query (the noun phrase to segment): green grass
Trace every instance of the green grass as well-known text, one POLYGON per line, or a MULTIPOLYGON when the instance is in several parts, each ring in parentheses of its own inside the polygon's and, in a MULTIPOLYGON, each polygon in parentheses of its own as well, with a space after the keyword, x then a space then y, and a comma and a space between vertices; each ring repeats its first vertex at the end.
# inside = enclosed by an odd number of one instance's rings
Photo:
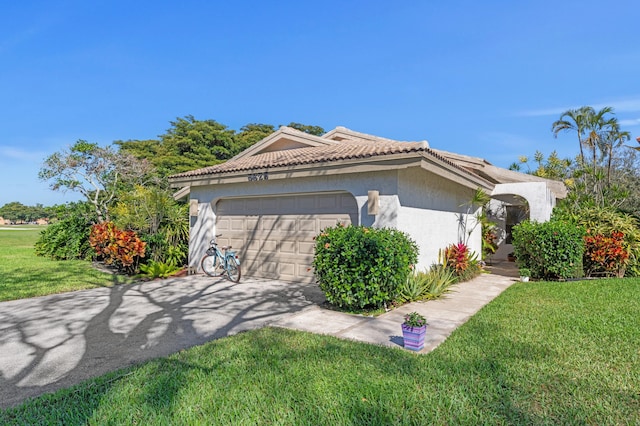
POLYGON ((34 244, 40 234, 42 227, 12 227, 12 230, 0 230, 0 301, 5 301, 105 286, 132 281, 125 277, 108 274, 94 269, 88 261, 55 261, 42 257, 36 256, 34 252, 34 244))
POLYGON ((359 425, 364 424, 494 424, 590 424, 595 425, 640 424, 640 279, 625 279, 560 283, 516 283, 476 315, 432 353, 422 356, 404 351, 271 327, 230 337, 90 381, 76 387, 35 399, 20 407, 0 412, 0 424, 305 424, 359 425))

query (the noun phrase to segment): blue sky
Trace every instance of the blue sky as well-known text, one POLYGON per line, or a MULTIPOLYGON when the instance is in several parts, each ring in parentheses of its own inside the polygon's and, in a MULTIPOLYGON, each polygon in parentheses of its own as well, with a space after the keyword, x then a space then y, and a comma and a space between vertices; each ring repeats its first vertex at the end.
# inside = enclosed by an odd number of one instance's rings
POLYGON ((554 139, 550 125, 566 109, 585 105, 614 107, 623 128, 640 137, 640 4, 637 0, 609 1, 401 1, 170 1, 26 1, 4 2, 0 18, 0 206, 10 202, 51 205, 78 199, 77 195, 54 192, 36 176, 44 158, 82 139, 107 145, 116 140, 155 138, 166 131, 174 118, 192 115, 199 119, 214 119, 237 130, 246 123, 286 124, 292 121, 332 128, 338 126, 398 140, 428 140, 434 148, 480 157, 505 168, 520 156, 557 149, 562 156, 573 156, 578 148, 573 133, 554 139))

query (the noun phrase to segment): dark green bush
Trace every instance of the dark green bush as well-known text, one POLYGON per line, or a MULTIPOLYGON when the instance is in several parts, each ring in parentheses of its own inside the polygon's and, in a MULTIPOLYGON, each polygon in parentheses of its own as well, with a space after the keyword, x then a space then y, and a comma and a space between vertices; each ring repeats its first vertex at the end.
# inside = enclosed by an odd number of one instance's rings
POLYGON ((56 214, 59 219, 58 221, 49 225, 42 232, 35 244, 35 251, 37 255, 49 257, 56 260, 89 259, 93 256, 93 252, 89 244, 89 235, 94 217, 91 212, 90 207, 85 203, 70 203, 64 206, 60 206, 56 214))
POLYGON ((553 220, 542 223, 527 221, 522 222, 513 228, 513 239, 514 251, 519 267, 530 269, 532 278, 549 279, 564 279, 582 276, 584 245, 583 238, 585 234, 584 228, 569 222, 553 220))
POLYGON ((371 307, 378 308, 395 300, 398 296, 400 286, 405 283, 413 265, 417 262, 418 249, 416 243, 401 231, 386 228, 378 229, 352 225, 345 227, 339 224, 334 227, 327 228, 316 237, 315 254, 313 265, 318 284, 324 292, 329 303, 344 309, 361 309, 371 307))

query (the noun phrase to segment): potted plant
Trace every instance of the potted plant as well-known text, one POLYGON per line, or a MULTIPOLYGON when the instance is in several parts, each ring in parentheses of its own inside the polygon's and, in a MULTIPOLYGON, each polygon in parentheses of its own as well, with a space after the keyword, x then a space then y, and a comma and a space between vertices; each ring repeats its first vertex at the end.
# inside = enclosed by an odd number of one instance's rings
POLYGON ((404 342, 404 347, 411 350, 418 351, 424 348, 424 341, 426 333, 427 322, 425 317, 416 312, 412 312, 404 316, 404 321, 402 325, 403 338, 404 342))
POLYGON ((522 267, 519 269, 520 280, 523 282, 528 282, 529 280, 530 275, 530 271, 528 268, 522 267))

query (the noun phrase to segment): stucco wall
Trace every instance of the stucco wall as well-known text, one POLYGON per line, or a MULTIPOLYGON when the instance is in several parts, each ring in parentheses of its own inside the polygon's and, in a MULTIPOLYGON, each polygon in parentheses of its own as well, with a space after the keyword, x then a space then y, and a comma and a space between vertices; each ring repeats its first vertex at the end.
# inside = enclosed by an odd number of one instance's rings
POLYGON ((418 268, 423 269, 427 268, 438 261, 438 251, 451 244, 467 239, 465 230, 472 233, 467 240, 469 248, 480 256, 481 248, 481 230, 475 219, 476 210, 471 211, 465 206, 473 196, 474 191, 457 184, 419 168, 410 168, 399 171, 399 189, 398 196, 400 207, 398 217, 397 228, 410 234, 418 244, 420 248, 418 268))
POLYGON ((556 198, 548 188, 546 182, 523 182, 519 183, 515 183, 499 184, 495 186, 492 196, 496 196, 504 194, 517 195, 525 199, 529 203, 530 220, 540 222, 545 222, 549 220, 556 203, 556 198))
MULTIPOLYGON (((384 227, 394 227, 408 233, 420 246, 419 268, 426 268, 437 261, 438 249, 460 240, 459 220, 461 213, 466 218, 466 208, 460 207, 471 199, 473 191, 414 166, 409 169, 335 175, 321 174, 317 176, 292 179, 276 179, 211 186, 192 187, 190 197, 198 202, 198 217, 191 217, 190 252, 189 266, 195 267, 207 248, 208 243, 215 233, 215 204, 219 198, 244 196, 260 196, 339 191, 345 191, 353 194, 358 206, 358 218, 353 223, 367 226, 384 227), (367 215, 368 190, 380 191, 379 215, 367 215)), ((470 249, 480 252, 480 229, 475 229, 469 240, 470 249)), ((474 224, 470 215, 466 221, 469 230, 474 224)))
POLYGON ((385 194, 395 194, 397 190, 397 170, 353 174, 325 175, 293 179, 276 179, 211 186, 192 187, 189 199, 198 201, 198 217, 191 217, 191 224, 189 258, 189 266, 197 269, 198 262, 206 250, 208 243, 215 234, 215 216, 214 207, 219 198, 245 196, 260 196, 294 194, 320 192, 345 191, 351 193, 355 198, 358 205, 359 216, 353 223, 369 226, 395 226, 397 213, 392 205, 387 205, 387 198, 385 194), (381 195, 381 216, 367 216, 368 190, 378 190, 381 195))

